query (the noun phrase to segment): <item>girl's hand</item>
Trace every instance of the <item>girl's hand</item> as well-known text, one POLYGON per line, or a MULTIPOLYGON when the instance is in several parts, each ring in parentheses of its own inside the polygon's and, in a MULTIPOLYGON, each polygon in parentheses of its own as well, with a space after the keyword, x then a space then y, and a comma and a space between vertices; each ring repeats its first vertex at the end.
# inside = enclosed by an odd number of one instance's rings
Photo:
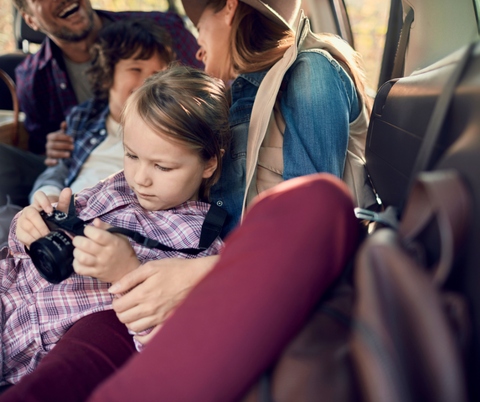
POLYGON ((140 265, 134 250, 126 237, 121 235, 113 234, 106 231, 111 226, 103 222, 96 218, 93 222, 94 226, 87 226, 84 231, 85 236, 76 236, 72 242, 75 248, 73 253, 74 257, 73 267, 76 273, 80 275, 93 277, 105 282, 113 283, 118 281, 125 275, 134 270, 140 265))
MULTIPOLYGON (((163 323, 190 291, 213 267, 218 260, 218 256, 211 256, 194 259, 165 259, 147 262, 134 271, 129 273, 109 289, 112 294, 120 294, 130 291, 113 301, 113 307, 120 321, 133 331, 138 332, 145 330, 153 326, 163 323)), ((149 334, 144 337, 138 337, 140 342, 145 343, 149 341, 153 335, 149 334)))
MULTIPOLYGON (((52 200, 39 190, 34 196, 34 203, 24 209, 18 219, 16 231, 16 235, 19 241, 28 247, 36 240, 47 235, 50 231, 50 230, 39 213, 44 210, 47 214, 53 212, 52 200)), ((58 204, 57 209, 63 212, 68 212, 68 208, 71 195, 71 188, 65 188, 61 193, 58 199, 58 204)))

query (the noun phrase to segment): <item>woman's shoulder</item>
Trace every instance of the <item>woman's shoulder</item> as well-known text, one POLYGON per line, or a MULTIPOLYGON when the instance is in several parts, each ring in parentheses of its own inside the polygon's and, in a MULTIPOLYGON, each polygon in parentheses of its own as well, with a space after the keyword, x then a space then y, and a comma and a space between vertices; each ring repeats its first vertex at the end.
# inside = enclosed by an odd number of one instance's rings
POLYGON ((334 57, 327 51, 319 48, 300 51, 298 57, 287 72, 283 86, 286 99, 292 98, 296 103, 302 100, 309 102, 313 99, 321 100, 322 97, 313 97, 309 96, 314 93, 325 93, 330 95, 330 99, 335 92, 336 96, 347 97, 352 104, 356 97, 356 91, 354 83, 351 77, 334 57))
POLYGON ((290 68, 287 73, 291 80, 293 77, 296 82, 306 81, 310 82, 310 85, 315 85, 320 79, 339 78, 343 81, 348 81, 349 86, 354 84, 351 78, 337 60, 327 51, 316 47, 315 49, 311 49, 300 51, 295 61, 290 68))

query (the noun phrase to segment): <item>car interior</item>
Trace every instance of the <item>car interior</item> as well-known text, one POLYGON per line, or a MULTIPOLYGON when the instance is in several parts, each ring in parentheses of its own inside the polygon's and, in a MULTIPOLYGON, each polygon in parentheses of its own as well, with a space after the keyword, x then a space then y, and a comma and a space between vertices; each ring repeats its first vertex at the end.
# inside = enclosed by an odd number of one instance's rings
MULTIPOLYGON (((362 396, 357 395, 358 400, 373 401, 400 400, 440 400, 445 401, 480 400, 480 290, 480 246, 480 46, 478 42, 480 31, 480 2, 476 0, 388 0, 390 8, 382 58, 378 76, 378 88, 370 88, 374 101, 365 148, 366 168, 381 205, 378 211, 356 211, 359 217, 380 223, 369 225, 370 232, 375 232, 377 227, 392 226, 388 221, 392 215, 401 223, 417 176, 423 172, 458 175, 467 190, 471 206, 462 218, 456 215, 452 221, 465 219, 467 232, 451 252, 451 268, 441 281, 431 280, 432 289, 439 294, 459 294, 466 302, 466 312, 456 315, 451 304, 445 319, 450 322, 460 315, 463 324, 452 324, 452 334, 461 368, 460 388, 452 392, 447 383, 454 370, 446 364, 444 368, 445 383, 433 385, 444 394, 436 399, 428 399, 417 382, 434 381, 425 368, 405 399, 386 399, 377 383, 364 386, 362 396)), ((310 0, 302 2, 314 32, 329 32, 338 35, 355 47, 355 36, 348 10, 353 0, 310 0)), ((28 28, 17 12, 15 18, 15 37, 19 51, 0 56, 0 77, 4 78, 5 84, 0 82, 0 110, 15 110, 15 100, 11 95, 11 89, 14 84, 14 68, 29 52, 29 43, 41 43, 43 35, 28 28)), ((419 236, 429 266, 434 266, 440 258, 444 248, 442 224, 432 220, 419 236)), ((359 364, 357 355, 356 371, 375 370, 372 366, 359 364)), ((10 138, 2 137, 3 142, 18 145, 18 135, 10 138)), ((392 347, 397 354, 416 354, 416 349, 398 350, 392 347)), ((399 368, 391 371, 396 376, 410 376, 399 368)), ((412 304, 410 308, 423 311, 418 305, 412 304)), ((359 263, 353 263, 353 277, 359 263)), ((396 311, 386 312, 394 317, 396 311)), ((434 331, 427 336, 436 336, 434 331)), ((437 349, 431 352, 441 354, 437 349)), ((361 372, 359 378, 366 378, 361 372)))

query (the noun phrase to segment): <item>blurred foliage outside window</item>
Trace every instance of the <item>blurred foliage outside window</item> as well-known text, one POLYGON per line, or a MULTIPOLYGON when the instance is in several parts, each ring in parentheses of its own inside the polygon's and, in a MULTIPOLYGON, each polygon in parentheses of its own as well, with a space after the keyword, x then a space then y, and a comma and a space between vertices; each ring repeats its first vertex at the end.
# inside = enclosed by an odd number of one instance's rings
POLYGON ((375 0, 345 0, 351 26, 354 37, 355 49, 362 55, 370 88, 376 92, 378 83, 388 22, 388 18, 390 9, 390 1, 386 0, 381 1, 375 0))

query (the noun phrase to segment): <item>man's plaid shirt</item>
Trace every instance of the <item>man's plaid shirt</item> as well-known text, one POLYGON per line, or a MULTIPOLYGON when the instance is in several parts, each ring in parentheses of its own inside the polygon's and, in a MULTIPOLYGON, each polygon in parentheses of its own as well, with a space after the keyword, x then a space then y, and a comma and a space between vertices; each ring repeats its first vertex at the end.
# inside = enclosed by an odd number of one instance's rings
MULTIPOLYGON (((72 86, 68 78, 61 51, 48 36, 37 53, 26 58, 16 69, 16 77, 17 93, 21 110, 26 114, 24 125, 29 135, 29 150, 36 153, 45 153, 46 134, 59 130, 60 124, 65 118, 72 107, 78 103, 72 86)), ((148 12, 111 12, 96 10, 97 14, 104 20, 116 21, 127 18, 152 18, 171 35, 173 48, 178 60, 184 64, 199 68, 203 67, 202 63, 195 58, 198 46, 194 37, 184 26, 183 20, 176 13, 148 12)))
MULTIPOLYGON (((51 350, 71 325, 84 316, 111 308, 112 297, 108 292, 109 285, 93 278, 74 275, 59 284, 52 285, 41 277, 16 236, 17 215, 11 225, 9 239, 9 249, 2 250, 0 264, 0 321, 3 352, 0 356, 1 378, 0 385, 18 382, 21 377, 31 372, 45 355, 51 350)), ((174 208, 163 211, 147 211, 140 206, 135 195, 128 186, 122 171, 111 176, 90 189, 86 189, 77 194, 75 200, 77 216, 88 223, 97 217, 113 226, 121 227, 133 230, 173 248, 194 248, 198 246, 202 225, 210 205, 202 202, 188 201, 174 208)), ((195 258, 195 256, 174 252, 166 252, 141 246, 131 241, 138 258, 142 262, 167 258, 195 258)), ((209 249, 198 254, 198 257, 219 254, 224 244, 218 237, 209 249)))

